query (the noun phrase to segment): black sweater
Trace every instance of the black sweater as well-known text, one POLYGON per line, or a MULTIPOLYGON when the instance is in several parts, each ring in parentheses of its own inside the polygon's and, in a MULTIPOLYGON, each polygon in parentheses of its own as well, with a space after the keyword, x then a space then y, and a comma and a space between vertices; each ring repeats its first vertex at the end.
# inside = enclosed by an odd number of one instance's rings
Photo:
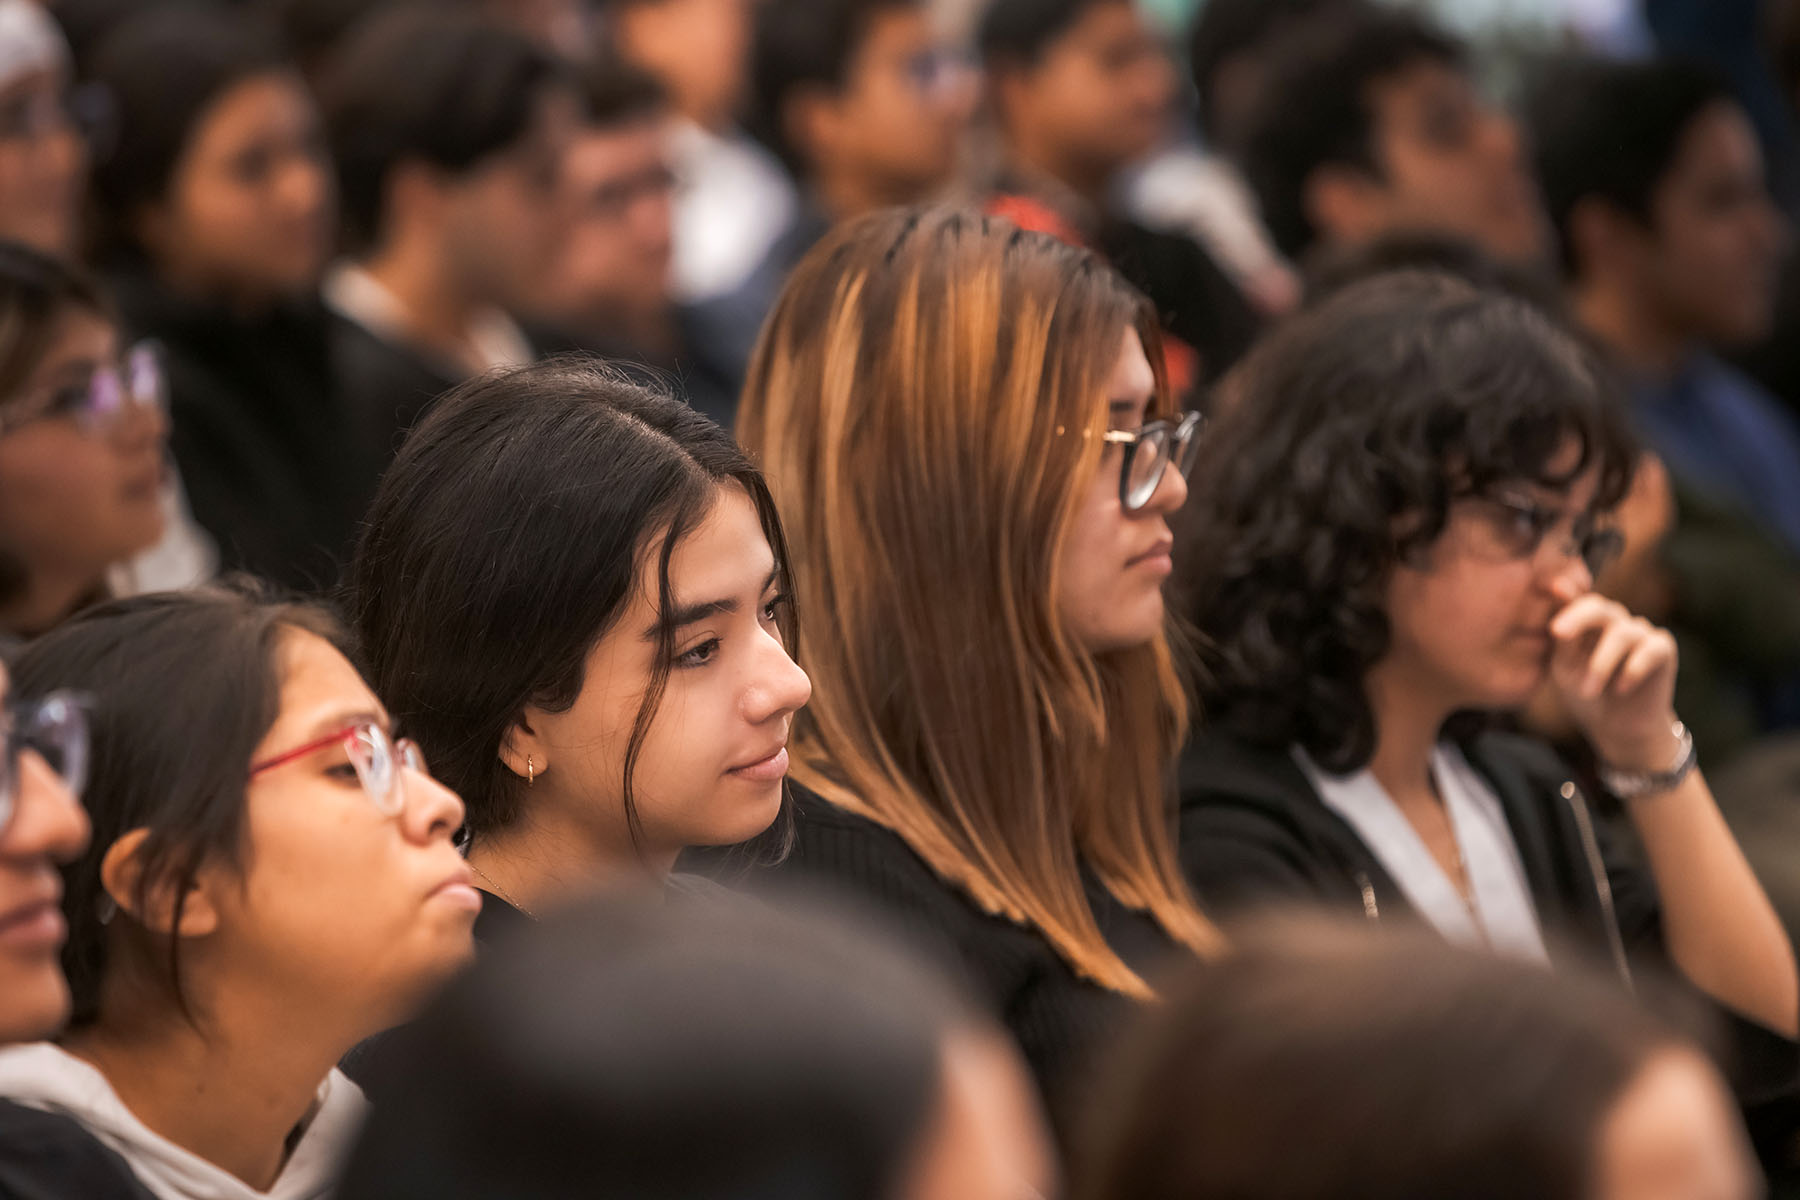
MULTIPOLYGON (((771 879, 829 890, 870 906, 961 984, 965 993, 1014 1035, 1055 1115, 1062 1116, 1083 1099, 1084 1064, 1133 1013, 1136 1005, 1123 996, 1081 979, 1039 932, 982 911, 964 891, 942 879, 893 831, 835 806, 803 788, 795 787, 797 834, 792 852, 779 866, 760 868, 771 879)), ((1178 952, 1176 946, 1148 916, 1125 907, 1095 880, 1089 880, 1088 895, 1100 928, 1115 952, 1139 973, 1153 978, 1178 952)))
POLYGON ((137 1180, 123 1158, 99 1142, 75 1119, 0 1100, 0 1200, 151 1200, 151 1195, 137 1180))
MULTIPOLYGON (((1181 761, 1180 855, 1189 881, 1207 910, 1224 918, 1263 906, 1317 905, 1378 919, 1422 920, 1379 860, 1351 826, 1324 804, 1287 749, 1253 745, 1222 733, 1197 734, 1181 761)), ((1544 744, 1516 735, 1488 731, 1459 745, 1500 801, 1554 959, 1574 957, 1609 966, 1628 982, 1643 976, 1668 985, 1673 975, 1663 939, 1660 899, 1653 879, 1633 844, 1593 814, 1571 770, 1544 744)), ((1741 1099, 1752 1106, 1775 1102, 1785 1111, 1800 1088, 1800 1046, 1719 1009, 1730 1031, 1729 1069, 1741 1099)))

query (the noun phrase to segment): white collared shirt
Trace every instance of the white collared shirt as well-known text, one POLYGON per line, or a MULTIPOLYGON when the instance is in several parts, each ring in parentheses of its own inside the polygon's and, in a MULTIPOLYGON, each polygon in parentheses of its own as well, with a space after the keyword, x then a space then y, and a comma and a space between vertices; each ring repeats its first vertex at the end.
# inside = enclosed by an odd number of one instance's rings
POLYGON ((1326 774, 1297 746, 1292 753, 1324 803, 1351 825, 1417 910, 1447 939, 1460 945, 1488 947, 1501 954, 1548 965, 1549 959, 1520 854, 1497 796, 1455 746, 1441 743, 1432 753, 1431 768, 1467 871, 1473 901, 1469 903, 1433 856, 1408 819, 1368 769, 1347 776, 1326 774))

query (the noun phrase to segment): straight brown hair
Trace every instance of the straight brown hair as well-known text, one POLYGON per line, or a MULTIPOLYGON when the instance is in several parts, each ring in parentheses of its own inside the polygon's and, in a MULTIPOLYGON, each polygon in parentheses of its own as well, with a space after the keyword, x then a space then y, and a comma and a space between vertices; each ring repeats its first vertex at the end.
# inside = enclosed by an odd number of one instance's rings
POLYGON ((1119 992, 1148 996, 1149 988, 1111 949, 1097 926, 1082 883, 1084 864, 1127 906, 1149 913, 1176 941, 1206 953, 1220 940, 1191 899, 1175 859, 1168 778, 1186 727, 1186 702, 1166 636, 1127 651, 1096 655, 1077 642, 1059 615, 1055 585, 1069 525, 1104 451, 1105 387, 1126 328, 1136 328, 1157 371, 1157 408, 1172 411, 1154 316, 1145 301, 1094 255, 999 220, 946 210, 878 213, 836 230, 798 266, 765 327, 750 367, 737 430, 744 446, 760 458, 789 532, 799 604, 832 631, 809 648, 815 699, 794 723, 793 777, 831 802, 893 830, 943 878, 965 890, 983 910, 1038 929, 1080 975, 1119 992))

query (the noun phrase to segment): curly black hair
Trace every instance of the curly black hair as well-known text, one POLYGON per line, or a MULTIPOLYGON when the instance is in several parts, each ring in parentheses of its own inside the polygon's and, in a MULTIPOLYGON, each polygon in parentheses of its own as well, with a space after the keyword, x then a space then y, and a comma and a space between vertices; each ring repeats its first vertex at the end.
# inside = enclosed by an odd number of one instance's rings
POLYGON ((1384 600, 1393 568, 1428 547, 1444 531, 1453 501, 1523 480, 1562 490, 1593 469, 1598 475, 1595 509, 1614 509, 1629 487, 1638 453, 1626 414, 1606 368, 1585 345, 1528 302, 1436 272, 1403 270, 1352 285, 1289 323, 1248 359, 1231 402, 1205 440, 1184 525, 1184 594, 1206 643, 1200 695, 1206 719, 1247 740, 1274 746, 1300 745, 1329 772, 1351 772, 1366 766, 1377 744, 1376 720, 1363 687, 1366 674, 1387 654, 1392 636, 1384 600), (1579 462, 1563 470, 1570 441, 1580 446, 1579 462))

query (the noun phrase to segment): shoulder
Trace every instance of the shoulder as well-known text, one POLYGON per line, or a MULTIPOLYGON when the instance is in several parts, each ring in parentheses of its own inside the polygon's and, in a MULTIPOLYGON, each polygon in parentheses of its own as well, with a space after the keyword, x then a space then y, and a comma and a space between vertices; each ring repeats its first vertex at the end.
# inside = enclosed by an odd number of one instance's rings
POLYGON ((1187 878, 1207 908, 1224 915, 1276 904, 1326 901, 1347 906, 1361 902, 1361 886, 1383 875, 1370 852, 1343 819, 1325 805, 1289 750, 1255 745, 1225 733, 1210 731, 1197 734, 1184 752, 1180 768, 1179 854, 1187 878))
POLYGON ((49 1200, 78 1196, 86 1200, 145 1200, 149 1195, 121 1157, 94 1138, 82 1125, 71 1117, 0 1100, 0 1194, 13 1200, 49 1200))

